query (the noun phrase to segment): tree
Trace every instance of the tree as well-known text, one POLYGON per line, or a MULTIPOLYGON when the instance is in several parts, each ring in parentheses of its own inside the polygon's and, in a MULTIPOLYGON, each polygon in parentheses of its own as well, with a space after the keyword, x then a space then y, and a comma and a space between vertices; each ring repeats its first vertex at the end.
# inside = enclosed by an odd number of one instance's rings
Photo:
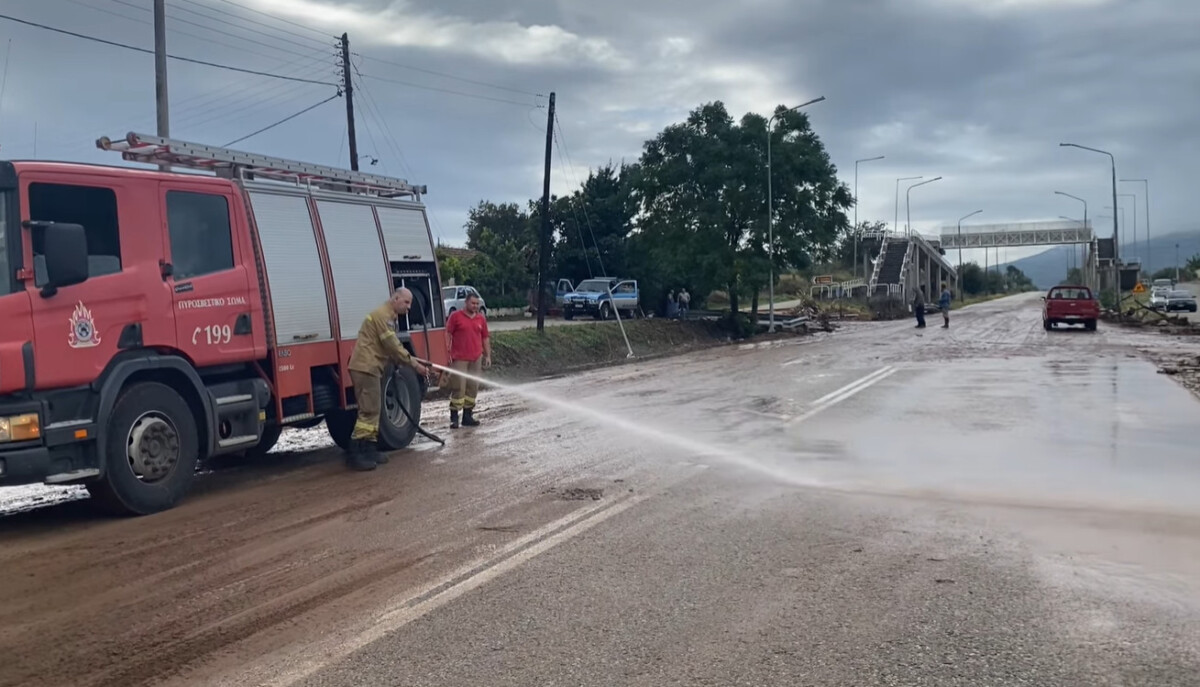
POLYGON ((1196 254, 1186 261, 1184 268, 1189 274, 1189 278, 1194 277, 1200 270, 1200 254, 1196 254))
POLYGON ((471 283, 487 296, 508 301, 525 295, 535 279, 537 264, 537 234, 532 224, 530 215, 514 203, 497 204, 482 200, 470 213, 465 227, 467 232, 467 247, 479 251, 480 255, 470 260, 466 270, 471 283))
POLYGON ((1013 265, 1008 265, 1006 268, 1003 282, 1005 291, 1026 291, 1035 290, 1036 288, 1031 279, 1018 268, 1013 265))
POLYGON ((1085 283, 1085 279, 1081 268, 1069 268, 1067 275, 1064 280, 1059 283, 1063 285, 1079 285, 1085 283))
POLYGON ((609 164, 590 173, 580 189, 567 196, 554 199, 552 206, 552 222, 556 237, 555 255, 558 277, 567 277, 574 283, 595 276, 628 277, 628 243, 638 208, 633 187, 636 166, 623 164, 618 167, 609 164))
POLYGON ((695 108, 684 123, 672 125, 647 142, 638 168, 636 190, 643 215, 636 244, 667 279, 687 281, 697 293, 707 293, 721 286, 728 292, 731 312, 738 311, 739 292, 750 293, 756 309, 758 289, 766 285, 771 266, 767 256, 774 252, 776 272, 809 264, 812 255, 832 252, 847 227, 845 211, 852 200, 848 189, 837 180, 834 167, 803 113, 778 110, 779 124, 772 134, 774 245, 768 246, 766 186, 766 117, 748 113, 736 124, 720 101, 695 108))
POLYGON ((963 265, 962 272, 960 276, 960 285, 961 291, 965 294, 974 295, 983 294, 987 286, 985 273, 982 267, 974 262, 970 262, 963 265))

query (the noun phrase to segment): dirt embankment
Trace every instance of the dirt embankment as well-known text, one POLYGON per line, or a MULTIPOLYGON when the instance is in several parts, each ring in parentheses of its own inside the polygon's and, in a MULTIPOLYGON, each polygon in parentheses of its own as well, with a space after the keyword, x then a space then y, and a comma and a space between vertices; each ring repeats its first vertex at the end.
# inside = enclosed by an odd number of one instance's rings
MULTIPOLYGON (((507 380, 522 380, 626 362, 629 351, 620 325, 614 321, 572 326, 547 327, 541 335, 534 328, 492 333, 493 368, 488 375, 507 380)), ((676 354, 727 343, 730 337, 714 323, 702 321, 680 321, 660 319, 626 321, 622 323, 634 355, 639 359, 676 354)))

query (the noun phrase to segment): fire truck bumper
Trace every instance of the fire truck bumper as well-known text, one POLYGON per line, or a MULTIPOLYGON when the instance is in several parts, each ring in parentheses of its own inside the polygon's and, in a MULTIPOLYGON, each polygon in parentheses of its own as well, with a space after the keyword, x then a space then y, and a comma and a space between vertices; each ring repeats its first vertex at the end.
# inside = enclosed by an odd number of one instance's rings
POLYGON ((35 446, 27 448, 15 448, 8 450, 0 450, 0 485, 16 485, 42 482, 52 469, 52 460, 50 450, 44 446, 35 446))

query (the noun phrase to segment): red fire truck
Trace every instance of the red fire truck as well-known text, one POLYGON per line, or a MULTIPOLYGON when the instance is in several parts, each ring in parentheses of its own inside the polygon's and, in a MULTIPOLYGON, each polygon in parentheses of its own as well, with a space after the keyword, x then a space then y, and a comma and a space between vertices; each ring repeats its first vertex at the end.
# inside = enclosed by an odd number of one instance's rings
MULTIPOLYGON (((143 515, 173 507, 188 491, 198 466, 213 456, 263 454, 274 445, 284 427, 313 427, 323 422, 336 444, 347 445, 355 419, 355 398, 347 367, 363 317, 402 285, 414 293, 413 308, 398 324, 400 338, 414 355, 445 364, 444 316, 434 248, 421 198, 427 189, 399 179, 281 159, 130 132, 123 140, 99 139, 99 148, 122 153, 124 160, 166 166, 178 171, 31 161, 0 163, 0 486, 30 483, 86 484, 96 503, 118 512, 143 515)), ((401 449, 413 439, 427 385, 408 365, 384 376, 380 448, 401 449)))

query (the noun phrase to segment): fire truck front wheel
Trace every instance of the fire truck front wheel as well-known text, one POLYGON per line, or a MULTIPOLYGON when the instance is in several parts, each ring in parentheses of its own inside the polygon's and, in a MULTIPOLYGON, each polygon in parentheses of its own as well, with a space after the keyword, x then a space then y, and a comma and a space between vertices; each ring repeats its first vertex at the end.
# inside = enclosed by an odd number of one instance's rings
POLYGON ((127 515, 144 515, 172 508, 188 491, 195 474, 199 453, 199 439, 196 421, 188 404, 172 387, 156 382, 140 382, 122 391, 113 408, 107 425, 104 449, 106 465, 103 479, 88 485, 89 492, 98 506, 107 511, 127 515))

